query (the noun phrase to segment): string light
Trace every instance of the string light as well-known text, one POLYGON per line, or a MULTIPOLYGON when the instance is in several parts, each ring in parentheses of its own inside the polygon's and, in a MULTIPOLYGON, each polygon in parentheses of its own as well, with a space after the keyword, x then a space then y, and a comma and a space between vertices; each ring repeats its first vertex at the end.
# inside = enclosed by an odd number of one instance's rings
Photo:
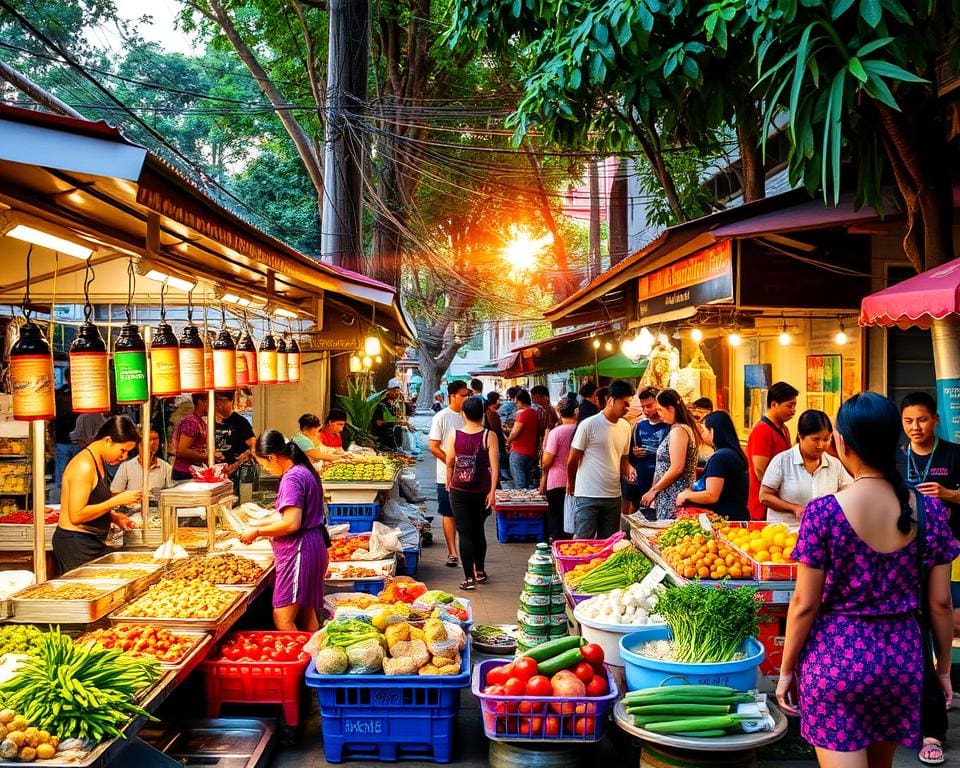
POLYGON ((696 343, 701 343, 704 337, 702 331, 698 328, 694 328, 691 332, 691 340, 696 343))
POLYGON ((836 344, 841 346, 846 344, 850 339, 845 331, 845 327, 843 323, 841 318, 838 317, 839 328, 836 334, 834 339, 836 344))
POLYGON ((592 347, 596 350, 600 348, 601 344, 600 340, 596 338, 594 338, 592 342, 592 347))

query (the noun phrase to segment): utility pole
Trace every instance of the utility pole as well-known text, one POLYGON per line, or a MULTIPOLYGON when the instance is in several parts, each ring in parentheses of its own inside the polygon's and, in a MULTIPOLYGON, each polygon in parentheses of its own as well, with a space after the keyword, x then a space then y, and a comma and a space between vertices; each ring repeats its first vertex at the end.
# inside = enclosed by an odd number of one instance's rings
POLYGON ((363 112, 366 104, 370 30, 368 0, 329 0, 329 34, 325 134, 324 195, 322 209, 322 260, 359 272, 364 272, 361 229, 362 215, 362 181, 364 146, 357 119, 363 112))
POLYGON ((599 178, 598 160, 591 160, 588 165, 588 190, 590 201, 588 272, 590 282, 601 274, 601 228, 599 178))

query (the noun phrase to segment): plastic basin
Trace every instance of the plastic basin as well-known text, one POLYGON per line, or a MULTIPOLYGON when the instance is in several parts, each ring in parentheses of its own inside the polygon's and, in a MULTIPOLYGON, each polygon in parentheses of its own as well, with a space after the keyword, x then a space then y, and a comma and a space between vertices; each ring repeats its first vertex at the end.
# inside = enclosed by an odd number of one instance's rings
POLYGON ((672 630, 667 626, 654 626, 639 629, 620 638, 620 655, 624 662, 628 691, 664 685, 700 684, 729 686, 744 691, 756 688, 758 668, 765 656, 764 647, 754 638, 747 638, 743 650, 745 657, 737 661, 699 664, 656 660, 640 656, 635 650, 649 641, 672 639, 672 630))
POLYGON ((583 616, 581 608, 582 603, 578 603, 573 611, 573 616, 580 626, 581 630, 580 634, 590 643, 595 643, 601 646, 604 652, 604 659, 607 664, 620 667, 625 666, 620 651, 620 641, 624 636, 635 633, 646 625, 627 625, 606 623, 583 616))

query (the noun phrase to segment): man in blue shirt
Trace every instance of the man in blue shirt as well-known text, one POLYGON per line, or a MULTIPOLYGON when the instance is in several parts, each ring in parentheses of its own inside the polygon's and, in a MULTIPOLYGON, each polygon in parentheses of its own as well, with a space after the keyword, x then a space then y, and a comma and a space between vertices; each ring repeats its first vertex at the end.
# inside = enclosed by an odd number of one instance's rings
POLYGON ((629 484, 622 480, 622 495, 624 506, 624 514, 631 514, 637 511, 640 499, 652 486, 654 475, 657 449, 669 430, 669 426, 660 419, 656 398, 658 393, 656 387, 645 387, 637 395, 643 417, 634 426, 631 439, 630 462, 636 471, 637 480, 636 484, 629 484))

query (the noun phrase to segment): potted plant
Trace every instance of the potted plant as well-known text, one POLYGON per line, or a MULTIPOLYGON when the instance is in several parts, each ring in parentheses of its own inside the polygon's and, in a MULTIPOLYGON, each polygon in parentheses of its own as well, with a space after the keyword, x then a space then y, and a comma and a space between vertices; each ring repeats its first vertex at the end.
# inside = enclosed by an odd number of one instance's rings
POLYGON ((354 443, 362 446, 373 447, 376 441, 371 429, 377 407, 386 395, 387 390, 382 390, 370 393, 366 377, 353 377, 347 379, 347 395, 336 395, 347 415, 345 446, 354 443))

